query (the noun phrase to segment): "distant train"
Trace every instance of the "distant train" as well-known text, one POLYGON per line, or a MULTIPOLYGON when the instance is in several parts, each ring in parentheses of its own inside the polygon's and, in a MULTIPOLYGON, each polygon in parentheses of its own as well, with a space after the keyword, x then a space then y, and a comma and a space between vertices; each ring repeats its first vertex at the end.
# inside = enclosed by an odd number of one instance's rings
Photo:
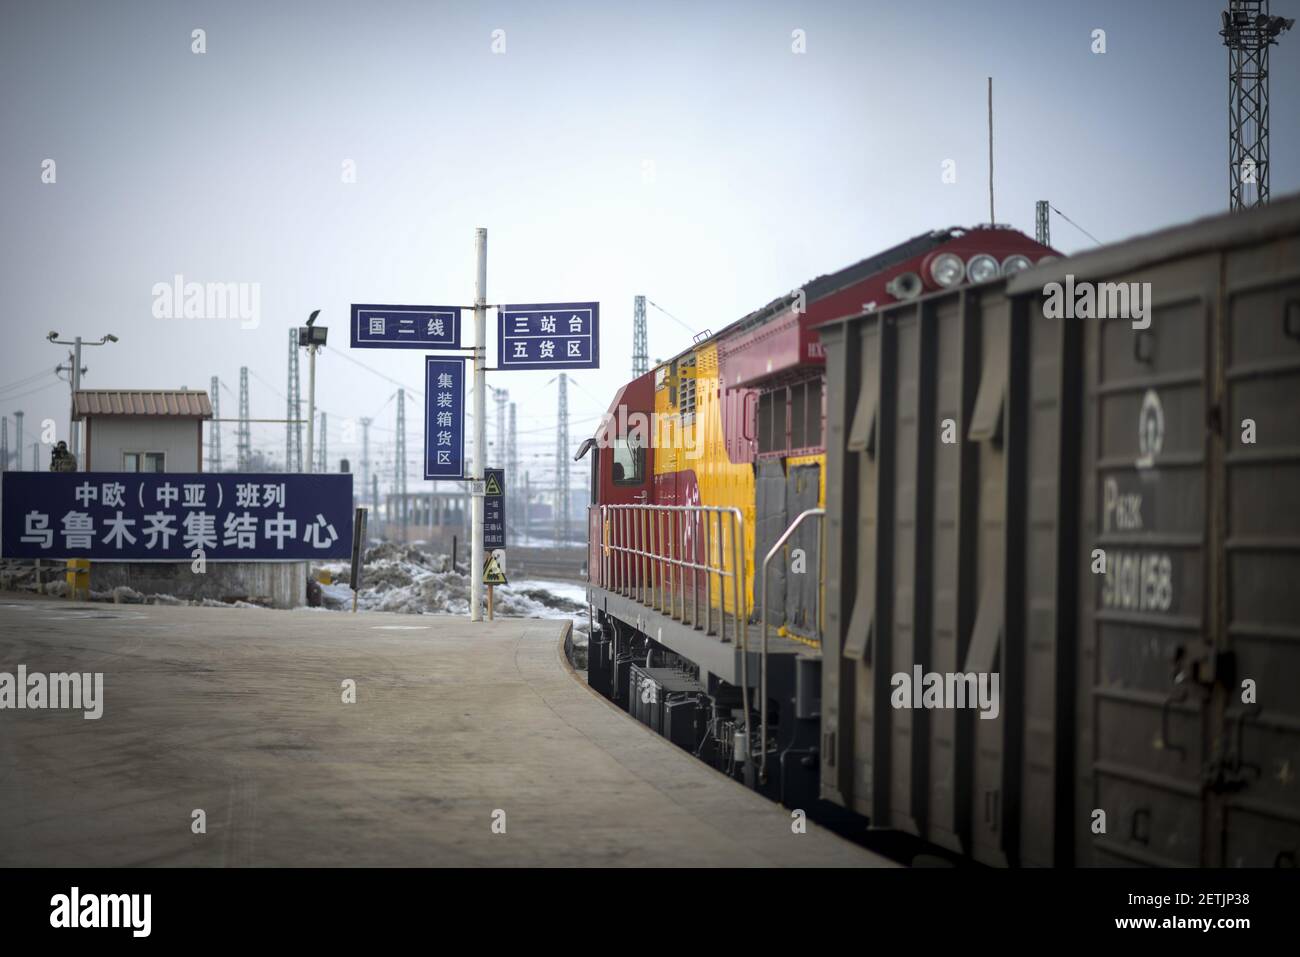
POLYGON ((577 457, 591 456, 593 500, 589 512, 590 684, 670 740, 776 800, 835 825, 899 832, 952 853, 997 866, 1106 864, 1295 866, 1300 837, 1300 197, 1252 211, 1210 219, 1065 259, 1012 228, 986 227, 929 232, 779 298, 625 385, 577 457))

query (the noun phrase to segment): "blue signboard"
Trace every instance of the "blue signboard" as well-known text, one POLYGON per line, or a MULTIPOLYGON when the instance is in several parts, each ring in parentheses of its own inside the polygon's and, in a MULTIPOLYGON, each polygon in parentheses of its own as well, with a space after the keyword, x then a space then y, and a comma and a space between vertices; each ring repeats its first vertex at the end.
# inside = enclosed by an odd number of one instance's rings
POLYGON ((6 558, 39 559, 87 558, 96 561, 192 561, 200 552, 206 561, 275 561, 349 558, 352 539, 352 476, 348 474, 248 473, 208 473, 5 472, 0 487, 0 553, 6 558))
POLYGON ((408 348, 428 350, 460 348, 460 322, 461 312, 460 307, 363 304, 353 304, 351 308, 350 343, 353 348, 408 348))
POLYGON ((505 305, 498 308, 498 369, 552 369, 599 368, 599 302, 505 305))
POLYGON ((464 360, 426 357, 425 394, 426 409, 425 416, 424 479, 464 479, 464 360))
POLYGON ((484 503, 483 534, 484 550, 489 551, 506 548, 504 508, 505 469, 484 468, 484 503))

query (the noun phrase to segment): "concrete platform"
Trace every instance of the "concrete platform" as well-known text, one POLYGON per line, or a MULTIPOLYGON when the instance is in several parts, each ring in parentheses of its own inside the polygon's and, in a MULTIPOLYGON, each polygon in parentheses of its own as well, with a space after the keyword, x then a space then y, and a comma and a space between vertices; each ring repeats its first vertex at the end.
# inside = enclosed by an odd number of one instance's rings
POLYGON ((561 652, 564 622, 513 619, 475 626, 462 619, 381 614, 92 604, 0 596, 0 672, 104 672, 104 714, 86 721, 80 711, 0 710, 0 866, 461 866, 494 865, 555 866, 880 866, 889 862, 815 827, 793 835, 790 813, 720 775, 615 709, 570 672, 561 652), (191 833, 192 810, 206 811, 207 834, 191 833), (356 681, 356 704, 341 701, 343 680, 356 681), (506 834, 492 833, 493 814, 505 811, 506 834))

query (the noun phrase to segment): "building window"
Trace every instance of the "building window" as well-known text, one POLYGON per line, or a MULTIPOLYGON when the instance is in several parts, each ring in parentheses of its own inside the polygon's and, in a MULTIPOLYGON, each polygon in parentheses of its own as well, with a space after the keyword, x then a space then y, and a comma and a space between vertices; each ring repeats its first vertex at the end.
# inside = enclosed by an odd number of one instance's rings
POLYGON ((161 473, 165 471, 165 452, 123 452, 123 471, 130 472, 148 472, 161 473))
POLYGON ((823 449, 823 382, 820 376, 800 382, 772 387, 760 393, 756 409, 756 431, 759 454, 786 455, 802 451, 823 449))

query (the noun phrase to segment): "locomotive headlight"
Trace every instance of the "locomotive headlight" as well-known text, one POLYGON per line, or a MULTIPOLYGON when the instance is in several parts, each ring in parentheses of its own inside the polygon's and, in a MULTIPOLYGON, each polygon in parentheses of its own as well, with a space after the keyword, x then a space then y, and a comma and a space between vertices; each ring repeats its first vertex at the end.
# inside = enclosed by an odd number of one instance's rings
POLYGON ((1002 274, 1005 276, 1010 276, 1025 269, 1029 268, 1032 264, 1029 258, 1021 254, 1012 254, 1004 259, 1002 263, 1002 274))
POLYGON ((960 257, 952 253, 941 253, 932 260, 929 267, 930 274, 934 281, 943 287, 950 288, 961 283, 965 277, 965 265, 960 257))
POLYGON ((1042 264, 1051 262, 1058 261, 1060 257, 1051 254, 1042 256, 1038 260, 1038 264, 1042 264))
POLYGON ((972 283, 980 283, 993 279, 999 275, 1000 267, 997 259, 988 254, 978 253, 970 258, 966 264, 966 275, 972 283))

